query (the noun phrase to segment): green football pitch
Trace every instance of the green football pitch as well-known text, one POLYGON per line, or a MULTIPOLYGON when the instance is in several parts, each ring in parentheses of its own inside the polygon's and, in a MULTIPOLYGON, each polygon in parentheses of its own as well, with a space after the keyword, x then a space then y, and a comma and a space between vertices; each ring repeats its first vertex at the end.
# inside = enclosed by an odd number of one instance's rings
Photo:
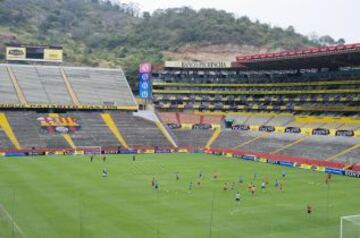
POLYGON ((340 217, 346 215, 360 214, 360 180, 341 176, 333 176, 330 186, 325 184, 323 173, 247 161, 203 154, 149 154, 136 156, 136 161, 132 162, 132 155, 107 155, 106 166, 110 176, 102 177, 102 161, 100 155, 91 163, 88 156, 68 156, 0 158, 0 237, 55 238, 70 238, 153 237, 178 238, 235 237, 296 238, 300 237, 323 238, 338 238, 340 217), (254 180, 257 190, 254 197, 248 191, 248 184, 254 180), (267 178, 270 182, 264 192, 260 188, 263 178, 267 178), (159 182, 160 188, 157 192, 151 185, 153 177, 159 182), (284 185, 282 193, 275 185, 276 178, 284 185), (313 214, 307 215, 305 211, 308 203, 313 207, 313 214), (237 203, 234 196, 238 190, 241 194, 241 201, 237 203), (223 189, 226 181, 229 186, 228 192, 223 189), (283 170, 287 173, 285 178, 280 178, 283 170), (244 179, 243 183, 238 182, 241 175, 244 179), (203 178, 199 179, 199 172, 203 172, 203 178), (189 192, 190 180, 194 183, 189 192), (232 182, 236 184, 231 191, 232 182), (176 181, 176 172, 180 178, 176 181), (253 179, 256 172, 257 178, 253 179), (218 176, 215 180, 214 173, 218 176))

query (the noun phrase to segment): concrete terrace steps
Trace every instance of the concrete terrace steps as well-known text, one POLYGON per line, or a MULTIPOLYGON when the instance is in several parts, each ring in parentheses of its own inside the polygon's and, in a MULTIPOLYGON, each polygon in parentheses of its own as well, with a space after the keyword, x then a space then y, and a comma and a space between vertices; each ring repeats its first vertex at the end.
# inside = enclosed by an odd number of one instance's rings
POLYGON ((139 117, 133 116, 131 112, 111 112, 112 117, 117 126, 125 140, 131 148, 131 146, 172 146, 162 133, 155 123, 139 117))

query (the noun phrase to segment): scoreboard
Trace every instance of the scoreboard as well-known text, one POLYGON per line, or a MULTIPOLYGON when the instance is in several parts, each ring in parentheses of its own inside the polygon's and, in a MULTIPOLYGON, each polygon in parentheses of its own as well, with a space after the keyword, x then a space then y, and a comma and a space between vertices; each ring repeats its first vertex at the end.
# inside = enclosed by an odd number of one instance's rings
POLYGON ((30 45, 15 44, 11 45, 6 45, 6 60, 11 61, 32 61, 53 62, 62 62, 63 60, 63 48, 59 46, 40 46, 30 45))

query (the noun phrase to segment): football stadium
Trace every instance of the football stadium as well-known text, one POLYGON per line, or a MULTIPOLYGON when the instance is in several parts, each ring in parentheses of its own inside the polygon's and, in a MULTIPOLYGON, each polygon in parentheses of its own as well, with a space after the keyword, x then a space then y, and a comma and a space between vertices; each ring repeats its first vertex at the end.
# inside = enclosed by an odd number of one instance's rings
POLYGON ((359 237, 359 227, 360 129, 360 44, 343 45, 236 57, 232 62, 207 62, 167 61, 160 65, 143 64, 139 65, 139 94, 134 95, 121 68, 114 69, 34 64, 29 65, 19 64, 20 60, 61 61, 63 48, 54 47, 14 45, 7 47, 8 63, 0 65, 0 146, 0 237, 274 237, 278 238, 305 237, 337 237, 352 238, 359 237))

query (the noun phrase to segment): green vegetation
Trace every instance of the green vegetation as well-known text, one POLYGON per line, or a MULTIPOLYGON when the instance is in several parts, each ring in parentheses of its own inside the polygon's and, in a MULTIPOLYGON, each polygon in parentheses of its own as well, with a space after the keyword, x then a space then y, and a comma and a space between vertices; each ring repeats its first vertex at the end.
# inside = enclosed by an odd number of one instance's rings
POLYGON ((29 238, 44 237, 108 237, 165 237, 169 238, 182 237, 209 237, 210 229, 213 237, 230 237, 295 238, 301 237, 322 238, 339 238, 339 226, 340 216, 359 213, 359 204, 357 199, 360 195, 359 180, 347 177, 334 176, 329 186, 325 185, 323 173, 277 166, 200 154, 149 154, 137 156, 137 160, 133 162, 130 155, 109 155, 106 163, 110 176, 106 178, 101 177, 102 163, 100 157, 91 163, 88 156, 60 156, 16 158, 0 158, 0 237, 25 237, 29 238), (256 196, 251 196, 246 186, 252 181, 255 170, 258 175, 255 181, 257 188, 256 196), (153 176, 160 182, 160 190, 156 191, 150 186, 153 176), (265 192, 260 190, 261 180, 268 176, 269 184, 265 192), (236 182, 234 190, 223 191, 224 182, 228 182, 230 189, 232 181, 236 182), (280 192, 274 185, 276 177, 283 185, 284 191, 280 192), (307 215, 304 210, 308 203, 313 207, 313 215, 307 215), (241 192, 241 202, 237 204, 234 196, 237 191, 241 192), (200 170, 204 176, 199 187, 197 183, 200 170), (288 173, 285 179, 280 178, 282 169, 288 173), (188 188, 191 180, 194 184, 190 194, 188 188), (243 176, 245 183, 239 184, 239 176, 243 176), (176 172, 179 172, 180 180, 175 179, 176 172), (213 178, 214 172, 218 175, 217 180, 213 178))
MULTIPOLYGON (((212 9, 204 9, 197 11, 189 8, 169 9, 156 11, 152 14, 146 12, 141 15, 135 5, 121 4, 117 5, 105 0, 5 0, 0 2, 0 47, 6 43, 27 43, 61 45, 65 47, 66 61, 72 64, 113 67, 120 66, 124 67, 129 77, 130 82, 135 83, 137 65, 144 60, 158 63, 164 60, 163 51, 174 50, 187 45, 216 44, 232 44, 252 46, 264 49, 296 49, 328 43, 335 42, 330 36, 322 37, 320 41, 311 40, 295 32, 292 26, 285 29, 251 21, 246 17, 235 18, 233 14, 212 9)), ((3 52, 0 59, 4 59, 3 52)))

